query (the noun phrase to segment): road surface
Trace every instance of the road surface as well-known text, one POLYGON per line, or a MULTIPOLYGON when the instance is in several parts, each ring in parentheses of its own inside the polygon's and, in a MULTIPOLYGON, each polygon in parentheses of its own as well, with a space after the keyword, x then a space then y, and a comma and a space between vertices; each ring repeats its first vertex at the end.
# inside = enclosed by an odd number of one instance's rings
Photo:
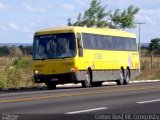
POLYGON ((140 83, 121 86, 113 85, 106 85, 101 87, 81 88, 80 86, 76 87, 59 87, 55 90, 46 90, 48 89, 40 90, 20 91, 0 92, 0 113, 2 119, 7 118, 27 119, 56 119, 77 119, 75 120, 82 119, 110 119, 108 118, 114 119, 118 119, 122 120, 125 118, 132 119, 136 119, 144 117, 150 117, 143 115, 148 114, 154 115, 154 118, 160 118, 160 82, 155 82, 153 83, 140 83), (139 117, 138 114, 143 114, 139 117))

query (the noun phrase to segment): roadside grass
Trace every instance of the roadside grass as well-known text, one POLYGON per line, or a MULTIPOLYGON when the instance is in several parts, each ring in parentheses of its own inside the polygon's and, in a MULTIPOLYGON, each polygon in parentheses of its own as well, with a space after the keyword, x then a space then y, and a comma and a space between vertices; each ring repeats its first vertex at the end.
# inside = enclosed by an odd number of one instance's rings
POLYGON ((31 87, 35 85, 35 83, 33 81, 32 65, 32 61, 31 57, 24 57, 22 58, 18 58, 11 61, 13 62, 9 62, 5 67, 6 68, 1 69, 0 86, 0 88, 12 88, 27 87, 31 87))
POLYGON ((13 61, 17 59, 17 57, 5 56, 4 57, 0 57, 0 67, 5 66, 12 63, 13 61))
POLYGON ((156 69, 158 70, 145 70, 141 71, 141 73, 139 77, 136 79, 141 80, 160 80, 160 69, 156 69))
POLYGON ((5 80, 0 77, 0 89, 5 88, 6 88, 6 85, 5 80))
POLYGON ((153 57, 152 62, 152 66, 151 63, 151 58, 149 57, 142 57, 141 60, 141 73, 139 77, 136 79, 141 80, 160 80, 160 57, 153 57))
MULTIPOLYGON (((27 87, 44 86, 44 83, 43 85, 41 84, 39 85, 35 84, 33 79, 32 60, 31 56, 26 56, 28 57, 20 57, 22 58, 14 57, 0 57, 0 89, 5 88, 14 88, 27 87)), ((151 70, 150 64, 150 60, 147 56, 146 58, 142 58, 141 63, 141 71, 142 69, 140 76, 137 78, 135 79, 142 80, 160 80, 160 57, 153 59, 153 69, 151 70)))
POLYGON ((141 70, 143 71, 147 70, 151 70, 151 66, 153 70, 158 69, 156 70, 160 69, 160 56, 158 57, 153 57, 152 60, 152 64, 151 61, 151 57, 142 57, 141 60, 141 70))

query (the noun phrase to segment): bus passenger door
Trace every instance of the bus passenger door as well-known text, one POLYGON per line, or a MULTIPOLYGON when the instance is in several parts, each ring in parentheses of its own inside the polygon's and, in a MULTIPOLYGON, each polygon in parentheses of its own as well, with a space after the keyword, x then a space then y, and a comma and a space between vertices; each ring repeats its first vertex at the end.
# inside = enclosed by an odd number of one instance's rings
POLYGON ((78 60, 79 58, 78 62, 79 60, 79 65, 80 69, 85 70, 87 70, 90 65, 90 62, 87 60, 91 60, 89 58, 89 54, 85 52, 83 44, 83 39, 81 34, 79 33, 77 33, 77 37, 78 47, 78 60))
POLYGON ((78 55, 79 57, 83 57, 83 47, 82 38, 80 33, 78 33, 77 36, 78 48, 78 55))
POLYGON ((78 67, 80 70, 84 70, 84 54, 83 45, 81 33, 77 33, 77 43, 78 55, 78 59, 77 63, 78 67))

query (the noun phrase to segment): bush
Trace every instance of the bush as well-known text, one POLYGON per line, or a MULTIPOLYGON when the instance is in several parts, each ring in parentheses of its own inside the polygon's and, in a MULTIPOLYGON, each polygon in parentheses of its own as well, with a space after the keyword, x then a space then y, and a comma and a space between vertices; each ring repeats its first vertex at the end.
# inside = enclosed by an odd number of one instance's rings
POLYGON ((148 61, 144 60, 145 61, 141 61, 141 70, 145 70, 150 68, 150 63, 148 61))
POLYGON ((32 79, 33 79, 32 76, 33 75, 32 70, 32 59, 29 57, 22 57, 24 58, 19 58, 14 61, 13 64, 6 66, 5 71, 4 77, 6 81, 8 89, 9 88, 25 87, 31 86, 30 87, 34 85, 34 83, 32 79))
POLYGON ((3 56, 11 54, 10 53, 9 47, 7 46, 0 46, 0 56, 3 56))
POLYGON ((6 86, 5 80, 1 78, 0 79, 0 89, 7 87, 6 86))
POLYGON ((25 58, 19 58, 15 60, 13 66, 16 66, 14 67, 22 69, 32 67, 32 59, 28 57, 23 57, 25 58))
POLYGON ((20 70, 15 68, 10 68, 12 69, 8 69, 6 72, 7 86, 7 87, 11 87, 12 88, 20 85, 22 80, 23 80, 21 71, 20 70))

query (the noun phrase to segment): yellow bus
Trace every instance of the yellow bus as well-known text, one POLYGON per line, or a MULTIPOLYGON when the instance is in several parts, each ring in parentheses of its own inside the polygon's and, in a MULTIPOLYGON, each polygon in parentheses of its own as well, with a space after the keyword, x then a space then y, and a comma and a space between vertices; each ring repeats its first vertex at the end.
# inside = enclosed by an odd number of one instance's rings
POLYGON ((139 54, 137 48, 136 39, 136 35, 134 34, 119 30, 103 28, 90 28, 73 26, 67 27, 52 28, 41 30, 36 32, 34 36, 33 49, 33 60, 34 78, 36 83, 45 83, 49 89, 55 89, 57 84, 75 83, 81 83, 83 87, 97 86, 101 86, 103 82, 110 81, 116 81, 118 85, 128 84, 131 78, 137 77, 140 73, 140 69, 139 54))

